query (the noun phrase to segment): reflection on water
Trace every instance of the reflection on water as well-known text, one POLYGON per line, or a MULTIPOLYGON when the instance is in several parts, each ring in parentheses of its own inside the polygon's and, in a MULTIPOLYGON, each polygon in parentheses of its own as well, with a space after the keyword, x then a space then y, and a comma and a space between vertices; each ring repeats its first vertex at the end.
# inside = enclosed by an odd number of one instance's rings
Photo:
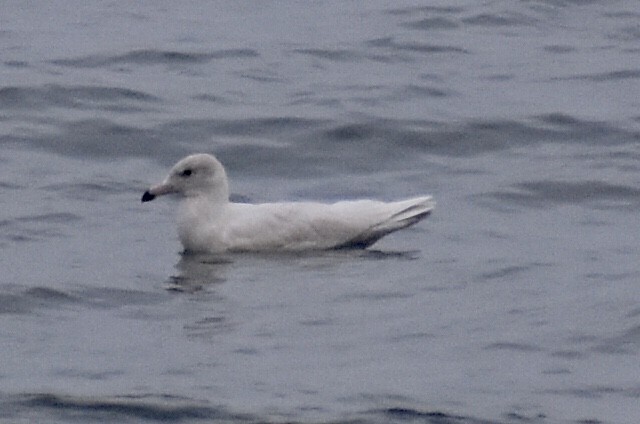
POLYGON ((182 253, 178 262, 175 267, 179 273, 170 277, 166 287, 167 290, 193 293, 226 281, 230 266, 233 262, 231 256, 225 255, 182 253))
POLYGON ((359 249, 339 249, 335 250, 305 251, 301 252, 276 252, 208 254, 181 253, 178 262, 175 266, 177 273, 170 276, 165 287, 168 290, 179 292, 195 293, 201 290, 215 289, 216 285, 226 282, 234 271, 234 264, 238 262, 242 264, 269 263, 293 264, 301 269, 310 270, 315 270, 325 267, 334 267, 341 263, 346 264, 351 263, 355 260, 417 260, 420 256, 420 250, 409 250, 405 251, 395 250, 359 249))

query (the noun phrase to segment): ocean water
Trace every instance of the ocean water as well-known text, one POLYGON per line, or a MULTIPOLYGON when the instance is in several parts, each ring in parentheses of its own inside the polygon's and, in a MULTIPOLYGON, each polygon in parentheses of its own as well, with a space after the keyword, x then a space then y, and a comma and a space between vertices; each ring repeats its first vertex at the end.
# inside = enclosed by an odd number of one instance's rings
POLYGON ((640 197, 640 10, 632 0, 360 1, 270 2, 253 1, 117 2, 59 0, 51 2, 2 2, 0 31, 0 422, 408 423, 451 424, 523 423, 632 424, 640 422, 640 247, 638 238, 640 197), (226 166, 234 196, 253 202, 312 199, 325 201, 366 197, 388 199, 431 193, 439 203, 432 217, 414 227, 388 236, 368 250, 296 254, 182 256, 174 225, 175 200, 163 199, 142 205, 139 197, 182 156, 194 152, 214 152, 226 166))

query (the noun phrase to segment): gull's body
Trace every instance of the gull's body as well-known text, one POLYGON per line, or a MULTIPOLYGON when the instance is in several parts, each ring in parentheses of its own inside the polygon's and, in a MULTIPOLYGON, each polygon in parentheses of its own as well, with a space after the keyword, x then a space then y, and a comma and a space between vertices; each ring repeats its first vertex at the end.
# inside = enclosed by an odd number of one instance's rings
POLYGON ((395 202, 368 200, 343 201, 331 204, 311 202, 292 202, 252 204, 230 202, 227 177, 223 167, 215 157, 205 154, 197 154, 186 157, 175 165, 163 183, 151 188, 143 195, 142 202, 149 201, 161 194, 177 193, 182 195, 178 219, 178 235, 186 251, 197 252, 305 250, 316 249, 360 248, 369 246, 388 233, 414 224, 430 214, 435 204, 429 195, 395 202))

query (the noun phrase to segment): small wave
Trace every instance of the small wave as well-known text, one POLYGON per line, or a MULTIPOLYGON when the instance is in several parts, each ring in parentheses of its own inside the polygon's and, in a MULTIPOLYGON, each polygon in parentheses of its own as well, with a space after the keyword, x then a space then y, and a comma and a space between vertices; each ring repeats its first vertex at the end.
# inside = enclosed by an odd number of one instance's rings
POLYGON ((437 98, 448 97, 453 93, 449 90, 429 86, 425 86, 414 84, 409 84, 401 89, 396 93, 388 99, 391 100, 399 100, 403 101, 412 98, 437 98))
MULTIPOLYGON (((39 418, 43 421, 60 420, 64 422, 137 422, 143 421, 164 422, 250 423, 283 422, 282 417, 275 411, 262 415, 231 411, 224 407, 212 405, 206 401, 201 401, 173 395, 155 394, 111 396, 75 396, 50 393, 26 393, 14 395, 3 395, 0 400, 3 407, 0 418, 18 418, 22 417, 39 418)), ((487 420, 433 410, 424 410, 403 406, 391 406, 351 414, 341 419, 314 421, 307 419, 300 421, 289 414, 285 420, 289 423, 343 423, 347 424, 374 423, 466 424, 489 424, 487 420)), ((509 422, 539 422, 525 417, 517 419, 509 414, 509 422)), ((250 351, 238 353, 253 354, 250 351)), ((498 420, 489 422, 499 424, 498 420)))
POLYGON ((3 234, 1 238, 5 238, 14 242, 32 242, 53 237, 64 237, 63 227, 82 220, 79 215, 65 212, 59 213, 53 213, 21 216, 5 219, 0 222, 0 227, 3 227, 3 234))
POLYGON ((353 51, 344 49, 295 49, 291 52, 298 54, 311 56, 316 58, 342 62, 349 61, 354 61, 360 59, 361 55, 353 51))
MULTIPOLYGON (((640 386, 616 387, 604 385, 594 385, 592 386, 588 386, 564 389, 557 389, 543 390, 544 393, 563 396, 570 396, 578 398, 591 399, 600 399, 606 396, 621 396, 630 399, 636 399, 640 398, 640 386)), ((600 421, 594 420, 590 420, 586 421, 580 421, 586 423, 600 423, 600 421)))
POLYGON ((484 424, 488 422, 482 420, 476 420, 472 418, 459 415, 453 415, 438 411, 423 411, 411 408, 401 407, 392 407, 381 410, 373 411, 378 415, 382 415, 392 422, 416 423, 435 424, 484 424))
MULTIPOLYGON (((242 119, 180 119, 146 129, 118 123, 108 119, 88 119, 62 123, 58 133, 23 137, 11 136, 8 140, 30 145, 60 154, 76 157, 155 157, 169 164, 186 152, 215 150, 229 168, 243 171, 278 170, 284 162, 288 175, 299 171, 307 173, 320 166, 318 160, 323 160, 322 165, 351 164, 354 171, 372 169, 380 164, 371 160, 372 154, 387 158, 384 166, 394 166, 394 160, 405 160, 414 152, 457 157, 470 156, 542 143, 591 143, 620 145, 637 142, 639 133, 615 127, 605 122, 580 120, 570 115, 556 113, 537 116, 528 121, 512 120, 477 120, 446 124, 425 120, 407 120, 372 118, 364 117, 354 121, 332 122, 327 120, 288 116, 242 119), (335 161, 334 150, 338 142, 341 153, 340 161, 335 161), (285 156, 281 150, 285 146, 289 154, 285 156)), ((403 96, 438 98, 456 95, 435 86, 415 84, 401 87, 387 94, 388 100, 403 96)))
POLYGON ((412 7, 398 8, 391 9, 385 12, 392 15, 414 15, 418 13, 431 14, 429 13, 455 14, 463 12, 465 9, 460 7, 446 6, 410 6, 412 7))
POLYGON ((0 314, 23 314, 30 313, 37 309, 46 308, 60 308, 66 305, 80 302, 79 298, 69 293, 56 289, 38 286, 29 288, 25 290, 18 290, 14 287, 8 286, 3 286, 3 292, 0 296, 0 314))
MULTIPOLYGON (((521 143, 533 140, 544 139, 546 130, 534 128, 521 123, 508 121, 480 122, 467 123, 460 126, 444 126, 428 122, 406 122, 390 120, 378 120, 374 122, 366 122, 351 124, 342 124, 324 131, 323 135, 328 141, 361 140, 369 151, 383 149, 388 160, 402 154, 406 159, 407 149, 450 156, 463 156, 479 154, 489 151, 507 149, 516 143, 521 143)), ((360 149, 364 147, 355 143, 350 143, 349 148, 360 149)))
POLYGON ((396 291, 372 291, 366 291, 347 293, 336 299, 339 302, 344 302, 361 301, 374 303, 379 302, 383 303, 389 301, 400 299, 412 298, 412 293, 408 293, 396 291))
POLYGON ((45 286, 36 286, 27 288, 13 285, 3 285, 0 295, 0 314, 13 314, 30 313, 40 309, 59 309, 73 305, 105 309, 119 308, 130 305, 151 305, 163 302, 167 299, 166 294, 126 289, 99 287, 88 287, 69 290, 45 286))
MULTIPOLYGON (((598 344, 594 349, 596 352, 619 355, 624 354, 635 356, 640 350, 640 325, 636 325, 621 333, 621 334, 606 338, 604 342, 598 344)), ((637 282, 637 279, 632 280, 637 282)))
POLYGON ((149 420, 167 422, 182 422, 186 420, 204 420, 208 422, 247 422, 254 421, 253 416, 229 413, 222 408, 180 397, 165 395, 137 395, 110 397, 91 397, 71 396, 46 393, 36 393, 13 396, 4 402, 6 407, 12 407, 17 410, 30 409, 30 415, 40 412, 45 417, 57 416, 64 419, 68 418, 80 423, 85 420, 105 420, 109 422, 120 420, 127 422, 134 420, 149 420))
POLYGON ((231 59, 254 58, 260 56, 257 51, 250 49, 227 49, 202 53, 192 52, 185 52, 161 50, 136 50, 126 53, 118 55, 93 55, 70 59, 60 59, 52 60, 51 63, 61 66, 80 68, 93 68, 124 64, 152 65, 165 64, 195 64, 206 63, 213 60, 222 59, 231 59))
POLYGON ((457 54, 467 54, 469 51, 461 47, 450 45, 433 44, 429 43, 415 42, 397 42, 391 37, 384 38, 372 39, 365 44, 370 47, 382 49, 387 49, 393 51, 403 51, 408 52, 434 54, 438 53, 457 54))
POLYGON ((232 103, 229 99, 218 95, 210 94, 199 94, 191 97, 195 100, 206 102, 222 104, 227 104, 232 103))
POLYGON ((287 82, 286 79, 271 71, 255 69, 251 70, 238 72, 234 73, 241 78, 247 79, 258 82, 263 83, 272 83, 283 84, 287 82))
POLYGON ((205 317, 189 324, 185 324, 183 328, 187 333, 189 338, 202 339, 212 339, 212 338, 222 334, 228 334, 237 326, 233 323, 229 322, 228 318, 221 316, 212 316, 210 317, 205 317))
POLYGON ((531 269, 530 264, 525 266, 509 266, 481 274, 481 280, 491 280, 496 279, 511 278, 525 272, 531 269))
POLYGON ((130 157, 134 156, 143 157, 149 156, 149 152, 161 153, 169 151, 173 157, 184 152, 176 146, 159 142, 158 134, 135 127, 116 123, 108 119, 96 118, 62 123, 58 134, 47 134, 39 136, 24 138, 22 142, 60 154, 76 157, 130 157))
POLYGON ((532 18, 519 14, 507 13, 509 14, 480 14, 462 19, 462 22, 467 24, 476 26, 497 27, 510 26, 508 27, 527 25, 531 25, 536 21, 532 18))
POLYGON ((552 45, 547 45, 542 48, 546 52, 557 54, 561 54, 572 53, 577 51, 577 48, 567 45, 554 44, 552 45))
MULTIPOLYGON (((352 123, 340 123, 328 128, 321 129, 322 133, 312 137, 323 139, 327 142, 341 142, 341 150, 353 149, 361 152, 364 147, 369 151, 383 149, 388 159, 411 150, 416 150, 428 153, 449 156, 469 156, 534 144, 545 143, 577 143, 584 144, 593 141, 601 145, 603 139, 612 144, 637 143, 638 133, 617 128, 606 123, 580 120, 569 115, 556 113, 534 117, 533 121, 500 120, 472 121, 444 125, 428 121, 377 120, 373 121, 364 120, 352 123), (351 141, 347 146, 343 141, 351 141)), ((422 95, 449 95, 449 93, 423 92, 422 95)), ((408 91, 416 87, 407 87, 408 91)))
POLYGON ((58 213, 52 213, 33 215, 17 217, 15 220, 21 222, 27 222, 50 223, 65 224, 67 223, 76 222, 83 219, 78 215, 66 212, 60 212, 58 213))
POLYGON ((191 137, 198 137, 198 134, 204 134, 208 141, 212 135, 240 135, 244 136, 253 135, 259 135, 261 136, 286 133, 305 129, 310 127, 314 127, 323 122, 319 120, 289 116, 284 116, 280 117, 253 118, 245 119, 189 119, 173 121, 163 125, 158 128, 158 132, 176 137, 180 140, 191 137))
POLYGON ((24 69, 30 67, 29 63, 27 61, 13 60, 9 60, 11 61, 7 61, 3 62, 3 65, 13 68, 19 68, 24 69))
POLYGON ((78 298, 62 291, 54 289, 47 287, 33 287, 25 290, 25 296, 36 299, 44 299, 53 301, 58 302, 76 302, 78 298))
POLYGON ((545 180, 527 182, 514 185, 515 191, 493 192, 491 196, 500 200, 532 206, 542 207, 551 203, 560 204, 579 204, 587 202, 607 202, 616 201, 629 203, 640 204, 640 189, 630 186, 609 183, 595 180, 574 182, 554 180, 545 180))
POLYGON ((134 107, 130 102, 142 103, 158 102, 159 98, 140 91, 117 87, 89 86, 64 86, 52 84, 38 87, 23 87, 13 86, 0 88, 0 109, 32 109, 41 110, 51 107, 76 108, 112 109, 117 106, 127 110, 143 110, 140 106, 134 107))
POLYGON ((439 17, 433 18, 425 18, 420 20, 403 23, 402 26, 412 29, 421 30, 444 30, 455 29, 459 27, 459 24, 454 21, 450 19, 439 17))
POLYGON ((103 182, 69 183, 56 183, 46 185, 40 188, 48 192, 53 192, 70 199, 88 201, 94 201, 103 199, 107 196, 130 193, 138 193, 140 187, 134 184, 111 181, 103 182))
POLYGON ((24 314, 29 313, 32 309, 32 307, 23 297, 11 294, 2 293, 0 296, 0 314, 24 314))
POLYGON ((573 116, 561 113, 552 113, 538 116, 537 119, 541 122, 553 125, 574 126, 584 123, 573 116))
MULTIPOLYGON (((47 134, 39 136, 21 137, 13 136, 4 140, 25 144, 64 155, 75 157, 152 157, 165 160, 167 164, 174 163, 176 158, 186 153, 200 150, 209 152, 213 148, 222 155, 227 150, 245 152, 249 144, 258 148, 269 150, 286 145, 282 135, 287 133, 298 134, 320 126, 325 121, 287 116, 283 117, 246 119, 188 119, 173 121, 148 129, 117 123, 105 118, 87 119, 62 123, 57 134, 47 134), (234 143, 215 143, 215 136, 242 137, 242 142, 234 143), (258 136, 253 142, 249 136, 258 136)), ((279 152, 280 160, 289 160, 279 152)), ((242 160, 248 159, 243 155, 242 160)))
POLYGON ((496 342, 490 344, 485 347, 486 350, 506 350, 525 353, 532 352, 540 352, 544 350, 537 346, 529 344, 524 343, 510 342, 496 342))
POLYGON ((93 307, 108 308, 118 308, 130 305, 151 305, 161 303, 167 299, 166 295, 160 293, 129 289, 123 289, 104 287, 85 287, 74 291, 73 294, 83 301, 87 305, 93 307))
POLYGON ((587 74, 582 74, 563 77, 557 77, 550 79, 555 81, 560 80, 585 80, 595 82, 604 82, 624 80, 631 79, 640 79, 640 70, 636 69, 624 69, 615 71, 601 73, 587 74))

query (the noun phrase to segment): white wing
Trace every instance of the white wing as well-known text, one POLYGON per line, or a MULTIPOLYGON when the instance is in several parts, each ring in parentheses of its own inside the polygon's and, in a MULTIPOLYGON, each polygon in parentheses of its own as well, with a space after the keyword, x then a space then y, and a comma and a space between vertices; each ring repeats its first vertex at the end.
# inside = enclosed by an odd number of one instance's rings
POLYGON ((425 196, 396 202, 385 202, 370 200, 346 201, 330 204, 304 202, 298 203, 271 203, 255 205, 247 204, 229 204, 228 212, 224 218, 225 224, 218 226, 224 233, 220 236, 228 250, 263 250, 267 249, 284 250, 347 248, 361 248, 369 246, 388 233, 414 224, 429 215, 435 205, 430 196, 425 196))

